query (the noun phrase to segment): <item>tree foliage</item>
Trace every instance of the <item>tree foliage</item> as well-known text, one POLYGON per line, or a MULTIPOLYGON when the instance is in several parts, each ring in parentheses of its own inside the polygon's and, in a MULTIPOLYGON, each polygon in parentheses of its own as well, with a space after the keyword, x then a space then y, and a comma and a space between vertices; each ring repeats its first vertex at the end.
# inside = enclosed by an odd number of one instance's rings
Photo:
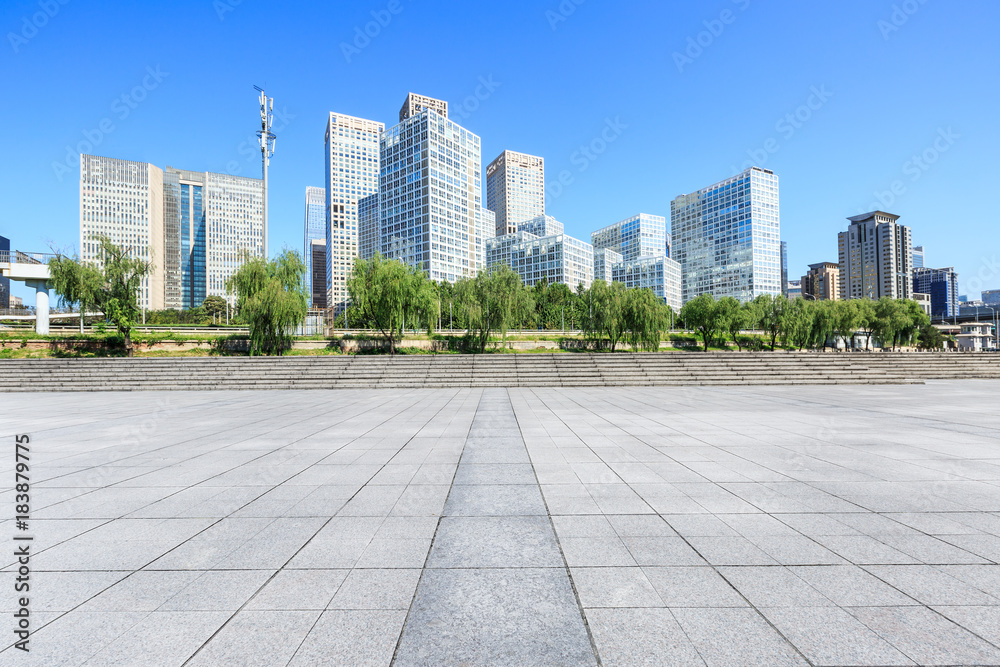
POLYGON ((250 332, 250 355, 280 355, 290 346, 295 327, 303 322, 306 314, 308 301, 304 285, 305 265, 297 252, 286 249, 274 260, 269 261, 265 258, 245 256, 240 267, 227 283, 227 288, 236 294, 236 317, 248 325, 250 332))
POLYGON ((710 344, 722 327, 723 323, 718 303, 711 294, 702 294, 684 304, 681 311, 681 318, 687 327, 695 331, 702 337, 705 351, 707 352, 710 344))
POLYGON ((383 258, 379 253, 369 259, 356 259, 347 287, 351 302, 351 317, 354 322, 361 322, 378 331, 389 344, 390 354, 395 354, 398 341, 402 339, 404 329, 408 326, 425 328, 430 334, 438 315, 438 294, 434 285, 421 270, 392 259, 383 258))
POLYGON ((476 350, 484 352, 491 335, 498 332, 505 340, 508 330, 516 324, 525 322, 531 315, 534 309, 534 302, 528 290, 524 288, 520 276, 508 266, 504 265, 488 271, 482 271, 473 278, 460 280, 456 286, 457 299, 462 308, 469 339, 476 350))
POLYGON ((90 310, 96 307, 100 299, 104 280, 102 272, 95 266, 82 262, 77 258, 72 258, 62 255, 58 255, 49 261, 50 279, 50 285, 55 291, 62 306, 78 306, 80 314, 79 325, 81 334, 83 333, 85 314, 90 310))

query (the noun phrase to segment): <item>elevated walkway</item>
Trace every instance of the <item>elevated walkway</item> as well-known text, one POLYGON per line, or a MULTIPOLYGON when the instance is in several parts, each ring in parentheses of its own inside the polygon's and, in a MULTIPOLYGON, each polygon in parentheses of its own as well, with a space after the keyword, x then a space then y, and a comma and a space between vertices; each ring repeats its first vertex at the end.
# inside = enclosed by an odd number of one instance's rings
POLYGON ((0 277, 24 282, 30 287, 34 287, 36 291, 36 308, 35 312, 36 332, 46 336, 49 332, 49 297, 47 280, 51 280, 51 276, 47 261, 56 255, 43 253, 28 253, 20 251, 0 251, 0 277))

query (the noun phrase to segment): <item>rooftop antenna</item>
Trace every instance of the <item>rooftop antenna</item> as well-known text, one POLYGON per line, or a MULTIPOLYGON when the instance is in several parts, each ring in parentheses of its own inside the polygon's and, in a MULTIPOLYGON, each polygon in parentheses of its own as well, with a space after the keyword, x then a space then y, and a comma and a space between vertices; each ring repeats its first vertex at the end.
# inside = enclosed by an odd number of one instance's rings
POLYGON ((275 150, 276 135, 271 131, 273 120, 273 98, 269 98, 263 89, 255 85, 254 88, 259 94, 258 100, 260 105, 261 129, 256 132, 259 139, 262 159, 263 191, 263 255, 266 261, 269 257, 268 250, 268 171, 269 161, 275 150))

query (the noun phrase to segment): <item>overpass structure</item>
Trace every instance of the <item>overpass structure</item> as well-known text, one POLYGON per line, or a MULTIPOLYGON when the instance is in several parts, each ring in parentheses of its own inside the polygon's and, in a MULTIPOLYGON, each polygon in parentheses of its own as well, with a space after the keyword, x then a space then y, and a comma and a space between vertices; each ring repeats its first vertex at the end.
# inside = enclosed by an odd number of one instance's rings
POLYGON ((0 251, 0 276, 17 281, 22 281, 36 290, 36 332, 45 335, 49 333, 49 301, 48 282, 51 278, 48 261, 55 254, 39 253, 30 253, 19 251, 0 251))

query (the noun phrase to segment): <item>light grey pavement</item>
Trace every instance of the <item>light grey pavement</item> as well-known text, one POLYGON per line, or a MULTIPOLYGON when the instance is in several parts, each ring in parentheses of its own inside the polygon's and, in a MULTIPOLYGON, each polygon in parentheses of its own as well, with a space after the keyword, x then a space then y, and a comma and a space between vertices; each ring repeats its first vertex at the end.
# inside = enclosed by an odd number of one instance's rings
POLYGON ((998 665, 1000 653, 1000 381, 949 381, 907 386, 203 392, 4 395, 0 401, 1 539, 6 541, 0 595, 0 632, 11 642, 14 620, 14 520, 14 434, 28 433, 31 441, 31 654, 4 648, 0 665, 660 664, 695 665, 998 665))

